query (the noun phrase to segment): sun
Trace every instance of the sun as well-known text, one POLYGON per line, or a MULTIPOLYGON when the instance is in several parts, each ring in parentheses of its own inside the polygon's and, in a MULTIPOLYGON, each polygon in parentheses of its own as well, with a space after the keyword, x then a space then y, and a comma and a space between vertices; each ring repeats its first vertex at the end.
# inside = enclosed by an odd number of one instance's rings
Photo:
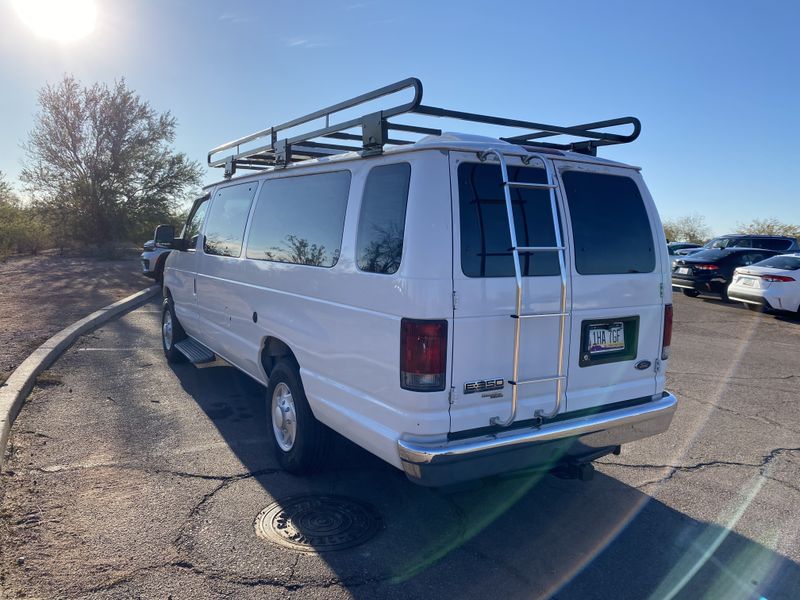
POLYGON ((95 0, 12 0, 15 10, 20 18, 37 36, 62 42, 76 41, 89 35, 94 29, 97 17, 97 9, 95 0))

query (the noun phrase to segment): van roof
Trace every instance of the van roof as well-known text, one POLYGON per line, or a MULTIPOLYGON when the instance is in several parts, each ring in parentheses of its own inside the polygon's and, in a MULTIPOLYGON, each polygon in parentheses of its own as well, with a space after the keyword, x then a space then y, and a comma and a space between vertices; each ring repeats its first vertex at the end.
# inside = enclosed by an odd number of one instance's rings
POLYGON ((305 166, 329 160, 342 160, 379 155, 385 152, 401 152, 433 148, 456 150, 479 151, 494 148, 507 153, 528 154, 535 151, 577 160, 578 155, 593 157, 591 161, 607 164, 621 164, 594 159, 599 147, 632 142, 640 136, 641 121, 631 116, 568 126, 554 125, 524 120, 459 111, 422 104, 422 84, 418 78, 409 78, 217 146, 208 152, 208 166, 224 167, 226 180, 239 169, 261 170, 301 163, 305 166), (440 118, 480 124, 482 133, 492 128, 502 128, 499 135, 487 137, 461 133, 449 133, 426 124, 440 118), (388 97, 405 94, 413 92, 411 101, 376 111, 376 103, 388 97), (399 123, 393 119, 400 115, 414 115, 414 123, 399 123), (630 133, 624 134, 617 131, 620 126, 632 126, 630 133), (355 110, 368 112, 353 118, 347 118, 355 110), (295 133, 299 128, 312 129, 299 134, 295 133))
MULTIPOLYGON (((608 166, 613 166, 640 170, 640 167, 604 158, 571 151, 528 145, 512 144, 498 138, 451 132, 447 132, 440 135, 429 135, 409 145, 387 147, 381 155, 401 155, 407 153, 433 149, 479 153, 492 148, 496 149, 507 155, 523 155, 539 154, 557 159, 608 166)), ((285 166, 272 165, 261 169, 254 173, 239 175, 232 179, 242 181, 263 177, 267 173, 327 164, 369 159, 355 150, 343 153, 297 161, 285 166)), ((231 179, 225 178, 204 186, 205 191, 231 179)))
MULTIPOLYGON (((436 149, 480 153, 493 147, 507 155, 523 155, 537 154, 570 161, 628 168, 640 170, 640 167, 604 158, 571 151, 558 150, 530 145, 515 145, 497 138, 449 132, 438 136, 427 136, 412 144, 386 148, 382 155, 400 155, 416 151, 436 149)), ((284 167, 275 165, 263 168, 257 172, 235 177, 236 181, 250 180, 262 176, 266 173, 298 168, 357 160, 364 160, 368 158, 355 151, 297 161, 284 167)), ((202 189, 207 190, 229 180, 225 178, 208 185, 202 189)))

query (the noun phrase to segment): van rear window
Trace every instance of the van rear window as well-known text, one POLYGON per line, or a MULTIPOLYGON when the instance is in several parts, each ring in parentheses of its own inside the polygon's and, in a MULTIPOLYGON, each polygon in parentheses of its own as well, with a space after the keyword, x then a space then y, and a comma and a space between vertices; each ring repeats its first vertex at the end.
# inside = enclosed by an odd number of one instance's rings
POLYGON ((578 273, 585 275, 640 273, 649 273, 655 270, 655 245, 646 208, 636 183, 629 177, 578 171, 564 171, 562 175, 569 207, 575 254, 575 266, 578 273))
POLYGON ((392 274, 398 270, 402 256, 405 220, 411 169, 409 163, 398 163, 374 167, 368 174, 364 190, 358 229, 356 249, 356 259, 358 268, 363 271, 375 273, 392 274))
MULTIPOLYGON (((458 169, 461 251, 462 272, 469 277, 514 277, 510 235, 500 168, 497 164, 471 163, 462 163, 458 169)), ((515 227, 518 243, 523 246, 556 246, 549 192, 545 190, 524 190, 517 188, 511 191, 515 227)), ((539 252, 519 256, 522 276, 550 276, 559 274, 558 258, 554 252, 539 252)), ((509 167, 509 180, 533 183, 546 183, 546 174, 543 168, 509 167)))

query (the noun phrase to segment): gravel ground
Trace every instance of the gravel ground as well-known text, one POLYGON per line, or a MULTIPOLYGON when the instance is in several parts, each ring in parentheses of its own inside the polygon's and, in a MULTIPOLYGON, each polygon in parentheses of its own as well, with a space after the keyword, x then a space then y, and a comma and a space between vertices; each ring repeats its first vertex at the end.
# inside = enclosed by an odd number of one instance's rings
POLYGON ((64 256, 51 252, 36 256, 13 257, 0 264, 0 382, 4 381, 28 354, 56 332, 94 311, 151 285, 152 281, 140 274, 137 252, 132 251, 122 260, 104 260, 83 256, 64 256))
POLYGON ((231 368, 196 369, 190 365, 167 366, 160 349, 158 302, 152 302, 80 339, 54 366, 32 394, 14 426, 0 500, 0 572, 8 597, 68 598, 488 598, 743 598, 794 599, 800 589, 800 375, 800 322, 752 313, 738 306, 678 296, 669 385, 681 401, 672 428, 665 434, 625 446, 621 455, 601 459, 594 481, 582 482, 530 475, 491 479, 460 490, 440 491, 413 486, 401 473, 340 439, 327 471, 310 478, 288 476, 279 470, 266 433, 263 389, 231 368), (256 536, 254 525, 259 514, 272 503, 305 494, 335 494, 370 504, 379 513, 383 528, 364 545, 327 553, 298 552, 256 536))

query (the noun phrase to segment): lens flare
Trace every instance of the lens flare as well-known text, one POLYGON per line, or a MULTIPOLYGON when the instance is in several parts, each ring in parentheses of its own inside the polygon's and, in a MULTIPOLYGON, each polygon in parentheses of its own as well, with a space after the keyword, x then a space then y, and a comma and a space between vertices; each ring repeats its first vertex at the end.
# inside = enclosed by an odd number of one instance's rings
POLYGON ((95 0, 12 0, 15 9, 22 22, 32 30, 38 37, 55 40, 61 42, 71 42, 84 38, 94 30, 97 18, 97 9, 95 0))

